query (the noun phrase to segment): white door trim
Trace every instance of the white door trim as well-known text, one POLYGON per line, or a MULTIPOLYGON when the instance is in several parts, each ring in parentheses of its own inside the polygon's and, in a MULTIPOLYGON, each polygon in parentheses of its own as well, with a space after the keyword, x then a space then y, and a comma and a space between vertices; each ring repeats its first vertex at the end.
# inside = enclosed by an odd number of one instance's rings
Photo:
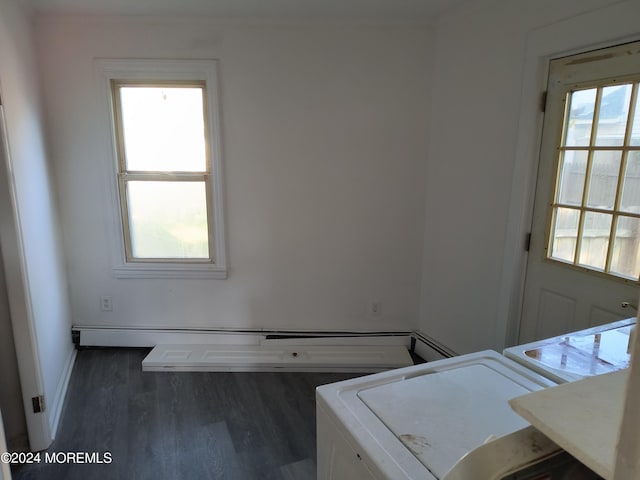
POLYGON ((22 234, 20 228, 19 213, 17 209, 12 167, 5 120, 4 109, 0 103, 0 187, 0 242, 2 250, 10 312, 14 336, 23 402, 31 450, 36 451, 45 449, 52 443, 52 435, 47 408, 39 413, 34 413, 32 398, 44 395, 44 385, 39 354, 37 347, 37 336, 34 326, 27 272, 24 258, 22 234))
POLYGON ((532 30, 528 35, 523 72, 523 82, 514 167, 511 182, 511 193, 504 254, 497 316, 494 334, 495 348, 514 345, 518 338, 524 290, 527 256, 524 248, 526 235, 531 229, 532 216, 538 165, 543 115, 540 108, 541 94, 546 88, 549 60, 563 56, 611 46, 640 39, 640 34, 637 19, 640 14, 640 4, 633 0, 626 0, 611 4, 596 10, 532 30))

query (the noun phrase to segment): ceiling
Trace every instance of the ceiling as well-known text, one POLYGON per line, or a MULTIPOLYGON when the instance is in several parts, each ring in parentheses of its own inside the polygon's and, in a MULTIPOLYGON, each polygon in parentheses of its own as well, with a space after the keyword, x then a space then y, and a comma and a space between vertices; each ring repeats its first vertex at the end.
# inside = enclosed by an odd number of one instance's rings
POLYGON ((421 22, 430 21, 443 12, 454 8, 469 0, 21 0, 25 6, 34 13, 46 14, 97 15, 201 16, 235 18, 298 19, 329 20, 380 20, 421 22))

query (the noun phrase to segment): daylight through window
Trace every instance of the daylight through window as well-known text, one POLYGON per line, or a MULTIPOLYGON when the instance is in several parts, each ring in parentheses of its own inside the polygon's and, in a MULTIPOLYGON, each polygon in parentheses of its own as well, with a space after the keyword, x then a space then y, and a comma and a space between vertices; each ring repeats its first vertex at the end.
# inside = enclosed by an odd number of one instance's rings
POLYGON ((548 254, 548 258, 638 281, 640 270, 640 112, 638 89, 638 81, 626 81, 580 88, 567 93, 562 135, 558 151, 558 166, 552 212, 548 254))
POLYGON ((118 163, 118 178, 126 257, 128 262, 215 262, 212 239, 213 227, 210 209, 211 200, 210 181, 211 170, 208 148, 210 143, 207 137, 206 94, 204 82, 130 82, 111 80, 116 128, 118 163))

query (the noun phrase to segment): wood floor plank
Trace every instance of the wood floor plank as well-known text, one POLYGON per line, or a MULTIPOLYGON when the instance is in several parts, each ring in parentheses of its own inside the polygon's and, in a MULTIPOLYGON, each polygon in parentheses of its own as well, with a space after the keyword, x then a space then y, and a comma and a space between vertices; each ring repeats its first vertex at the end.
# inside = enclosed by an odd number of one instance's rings
POLYGON ((282 466, 281 469, 283 480, 314 480, 316 477, 316 463, 310 459, 306 459, 300 461, 282 466))
POLYGON ((278 460, 271 454, 270 449, 264 447, 238 452, 238 459, 244 466, 244 470, 247 479, 282 480, 281 468, 277 463, 278 460))

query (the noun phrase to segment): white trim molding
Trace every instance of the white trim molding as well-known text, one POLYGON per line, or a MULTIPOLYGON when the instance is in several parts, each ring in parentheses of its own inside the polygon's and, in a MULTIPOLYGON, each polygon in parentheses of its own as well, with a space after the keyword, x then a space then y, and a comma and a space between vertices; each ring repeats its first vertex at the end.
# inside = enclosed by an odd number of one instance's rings
POLYGON ((77 345, 83 347, 154 347, 159 344, 255 345, 279 344, 302 345, 400 345, 408 346, 411 344, 412 332, 404 331, 393 332, 383 331, 321 331, 257 329, 253 330, 188 328, 179 329, 94 326, 74 325, 72 331, 77 345))
POLYGON ((415 339, 414 352, 426 361, 434 361, 453 357, 458 355, 457 353, 445 345, 439 342, 430 336, 418 330, 412 333, 412 338, 415 339))
MULTIPOLYGON (((265 329, 245 330, 189 328, 176 329, 156 328, 146 328, 74 325, 72 330, 77 347, 106 347, 151 348, 161 345, 195 345, 215 347, 251 347, 271 349, 293 348, 306 349, 310 347, 356 347, 384 349, 390 347, 403 347, 411 350, 426 361, 432 361, 457 356, 456 352, 420 331, 316 331, 294 330, 269 330, 265 329)), ((321 371, 328 366, 314 365, 312 369, 305 371, 321 371)), ((346 365, 345 370, 352 371, 353 366, 346 365)), ((242 371, 253 371, 242 366, 242 371)), ((332 368, 336 368, 333 361, 332 368)), ((256 371, 260 369, 256 364, 256 371)))
POLYGON ((95 59, 95 72, 101 111, 101 119, 105 136, 105 150, 108 154, 103 163, 104 182, 107 193, 107 211, 108 235, 111 245, 112 272, 115 278, 204 278, 223 279, 227 278, 227 262, 225 224, 224 220, 222 154, 220 127, 220 112, 217 61, 212 59, 196 60, 156 59, 95 59), (121 218, 117 177, 117 153, 113 106, 110 80, 183 81, 204 81, 206 88, 206 105, 211 167, 211 211, 213 226, 213 246, 215 253, 215 263, 126 262, 123 225, 121 218))
POLYGON ((55 439, 60 421, 64 404, 64 400, 67 392, 77 353, 75 348, 71 350, 67 360, 57 388, 55 397, 51 405, 50 417, 51 427, 51 433, 52 439, 55 439))

